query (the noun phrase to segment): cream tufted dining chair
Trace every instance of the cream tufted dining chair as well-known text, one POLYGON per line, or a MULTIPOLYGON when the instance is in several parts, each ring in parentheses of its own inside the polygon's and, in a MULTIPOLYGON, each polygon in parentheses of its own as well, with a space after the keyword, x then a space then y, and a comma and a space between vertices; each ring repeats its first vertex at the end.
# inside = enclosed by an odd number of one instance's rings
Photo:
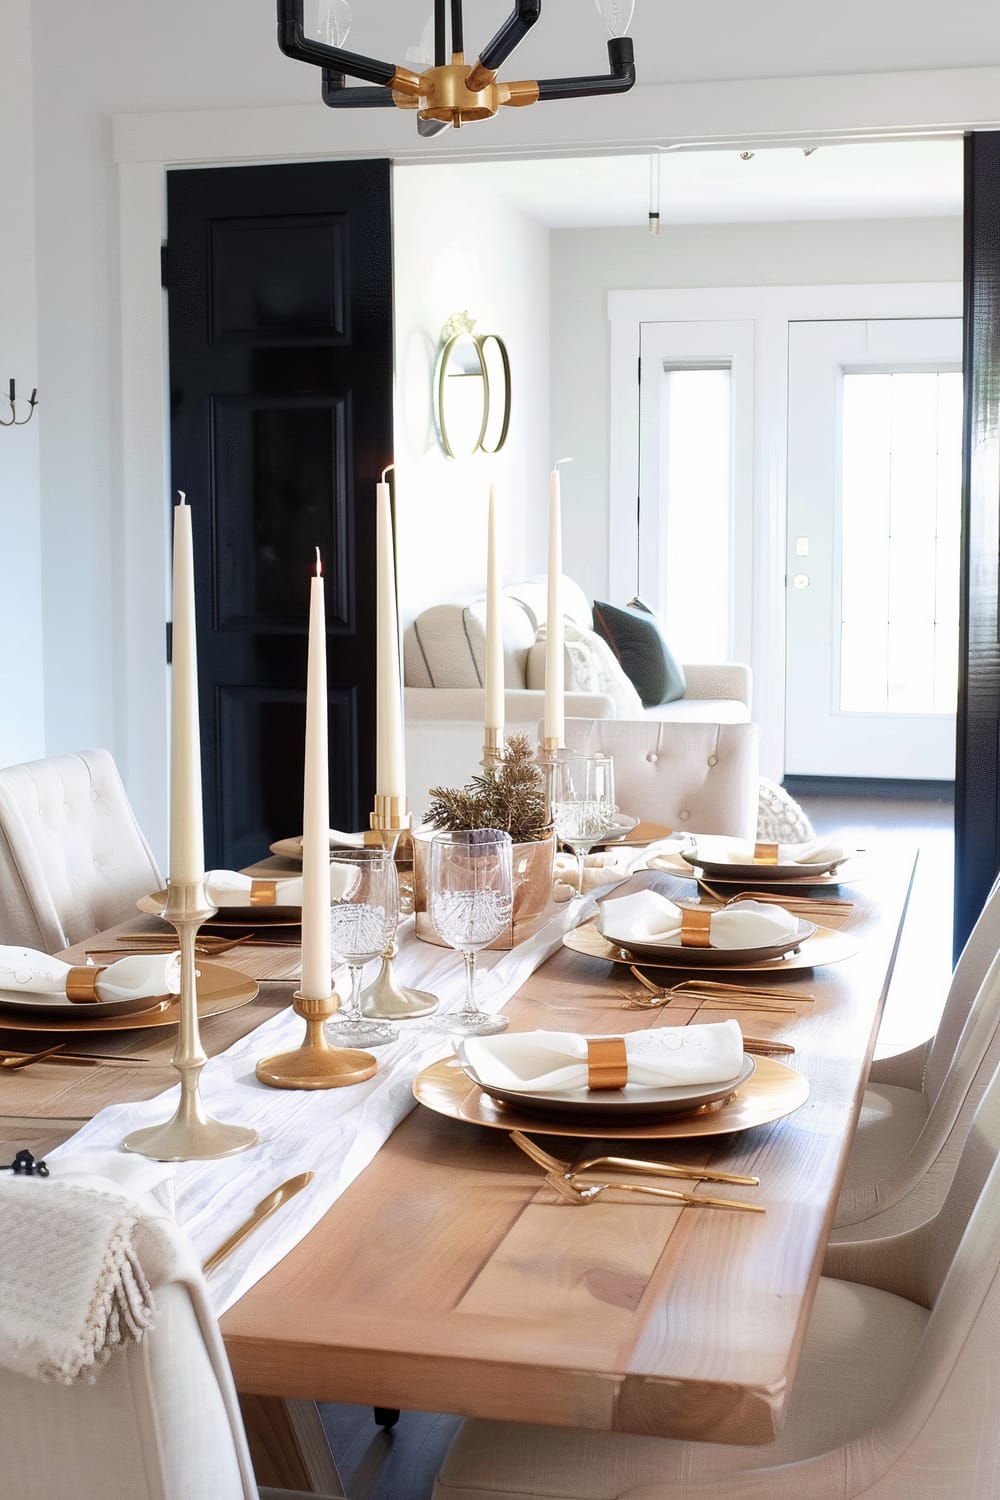
MULTIPOLYGON (((1000 1356, 1000 1076, 994 1077, 979 1107, 947 1199, 936 1216, 910 1233, 872 1247, 866 1284, 821 1278, 784 1427, 776 1441, 766 1446, 732 1446, 476 1420, 463 1424, 438 1476, 433 1500, 758 1500, 994 1500, 1000 1492, 1000 1424, 997 1420, 1000 1356)), ((670 1304, 664 1310, 664 1337, 670 1339, 670 1304)))
POLYGON ((111 754, 101 748, 0 769, 0 943, 27 946, 53 954, 127 917, 139 896, 160 889, 162 882, 154 857, 136 821, 111 754))
POLYGON ((945 1196, 976 1107, 1000 1057, 1000 881, 994 887, 958 962, 937 1033, 927 1047, 893 1060, 888 1079, 906 1078, 906 1083, 890 1081, 873 1069, 864 1097, 831 1236, 831 1245, 897 1233, 935 1214, 945 1196))
POLYGON ((564 724, 567 749, 611 755, 614 759, 616 796, 619 807, 629 815, 678 830, 755 838, 758 810, 759 727, 750 723, 716 724, 569 718, 564 724))
MULTIPOLYGON (((91 1383, 56 1384, 11 1371, 0 1339, 0 1493, 8 1500, 307 1500, 302 1492, 257 1487, 228 1360, 190 1241, 160 1214, 141 1224, 133 1243, 155 1301, 155 1324, 141 1340, 116 1348, 91 1383)), ((317 1467, 327 1481, 326 1496, 344 1496, 333 1459, 317 1467)), ((51 1184, 37 1181, 21 1185, 46 1195, 51 1184)), ((53 1212, 52 1240, 60 1234, 60 1218, 53 1212)), ((93 1184, 114 1191, 114 1183, 93 1184)))

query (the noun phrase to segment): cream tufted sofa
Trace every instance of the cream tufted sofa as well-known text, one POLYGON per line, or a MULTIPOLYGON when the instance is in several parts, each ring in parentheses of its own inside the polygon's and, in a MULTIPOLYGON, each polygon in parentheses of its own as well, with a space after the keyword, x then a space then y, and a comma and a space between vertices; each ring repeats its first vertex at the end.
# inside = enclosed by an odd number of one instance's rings
MULTIPOLYGON (((483 682, 485 667, 485 599, 436 605, 422 612, 405 630, 403 640, 408 794, 412 811, 418 816, 426 809, 428 788, 437 785, 464 785, 476 770, 482 754, 483 682)), ((524 733, 534 743, 544 698, 536 633, 546 620, 547 586, 544 576, 507 586, 502 610, 505 674, 505 733, 524 733)), ((750 668, 742 663, 684 664, 688 690, 681 700, 640 711, 649 722, 714 724, 747 723, 750 718, 752 681, 750 668)), ((566 716, 590 719, 613 719, 620 716, 613 694, 604 691, 565 693, 566 716)), ((593 630, 591 604, 578 584, 566 577, 562 579, 563 614, 581 630, 593 630)))
POLYGON ((0 769, 0 943, 26 946, 53 953, 129 916, 138 897, 161 888, 162 882, 155 860, 134 816, 110 752, 99 748, 0 769))

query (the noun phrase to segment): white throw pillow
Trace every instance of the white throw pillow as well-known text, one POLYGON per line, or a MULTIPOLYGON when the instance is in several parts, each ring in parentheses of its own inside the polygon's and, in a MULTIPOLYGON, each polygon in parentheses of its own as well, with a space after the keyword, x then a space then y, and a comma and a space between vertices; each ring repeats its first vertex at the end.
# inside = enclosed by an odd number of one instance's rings
MULTIPOLYGON (((644 711, 637 691, 620 666, 608 644, 593 631, 584 629, 567 620, 564 624, 564 653, 565 691, 570 692, 599 693, 610 696, 614 704, 616 717, 624 719, 643 719, 644 711)), ((542 625, 536 633, 535 643, 529 651, 526 666, 526 686, 530 689, 544 689, 545 678, 546 628, 542 625)))

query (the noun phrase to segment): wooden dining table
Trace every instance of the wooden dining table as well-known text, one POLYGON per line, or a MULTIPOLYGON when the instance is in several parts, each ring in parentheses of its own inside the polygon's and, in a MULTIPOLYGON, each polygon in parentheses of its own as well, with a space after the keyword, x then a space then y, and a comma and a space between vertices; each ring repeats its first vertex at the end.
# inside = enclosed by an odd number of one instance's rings
MULTIPOLYGON (((787 1011, 702 1010, 689 997, 651 1011, 623 1008, 644 990, 625 967, 561 947, 506 1005, 512 1028, 622 1034, 631 1029, 737 1017, 747 1032, 790 1042, 795 1053, 782 1059, 808 1079, 809 1097, 793 1114, 749 1130, 695 1139, 614 1141, 613 1153, 758 1175, 760 1188, 704 1189, 758 1202, 765 1214, 735 1212, 609 1192, 584 1206, 562 1201, 504 1130, 482 1128, 416 1106, 313 1231, 223 1316, 221 1326, 239 1390, 249 1396, 361 1403, 717 1442, 767 1443, 781 1430, 898 944, 914 867, 913 850, 871 855, 859 881, 822 892, 849 904, 820 919, 857 945, 853 955, 820 968, 758 973, 755 978, 787 993, 787 1011)), ((171 1032, 107 1032, 72 1048, 149 1059, 141 1063, 77 1068, 44 1062, 0 1076, 0 1134, 7 1148, 51 1149, 106 1103, 148 1097, 170 1084, 171 1032)), ((202 1023, 204 1048, 213 1056, 290 1001, 292 980, 262 978, 255 1002, 202 1023)), ((217 960, 275 973, 290 955, 244 946, 217 960)), ((538 1134, 539 1143, 561 1156, 597 1155, 593 1141, 538 1134)), ((140 918, 70 951, 72 960, 156 921, 140 918)), ((43 1037, 0 1029, 0 1048, 37 1047, 43 1037)), ((672 983, 679 972, 647 970, 659 983, 672 983)), ((677 892, 693 898, 694 884, 677 882, 677 892)))

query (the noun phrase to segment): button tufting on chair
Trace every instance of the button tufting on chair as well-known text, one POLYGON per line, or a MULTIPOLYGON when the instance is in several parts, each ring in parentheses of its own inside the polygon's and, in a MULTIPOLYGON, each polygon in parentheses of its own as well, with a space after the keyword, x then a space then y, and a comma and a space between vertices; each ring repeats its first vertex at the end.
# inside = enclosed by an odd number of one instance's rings
POLYGON ((129 916, 138 897, 163 886, 156 862, 137 823, 110 752, 97 749, 0 769, 0 942, 56 952, 129 916))

